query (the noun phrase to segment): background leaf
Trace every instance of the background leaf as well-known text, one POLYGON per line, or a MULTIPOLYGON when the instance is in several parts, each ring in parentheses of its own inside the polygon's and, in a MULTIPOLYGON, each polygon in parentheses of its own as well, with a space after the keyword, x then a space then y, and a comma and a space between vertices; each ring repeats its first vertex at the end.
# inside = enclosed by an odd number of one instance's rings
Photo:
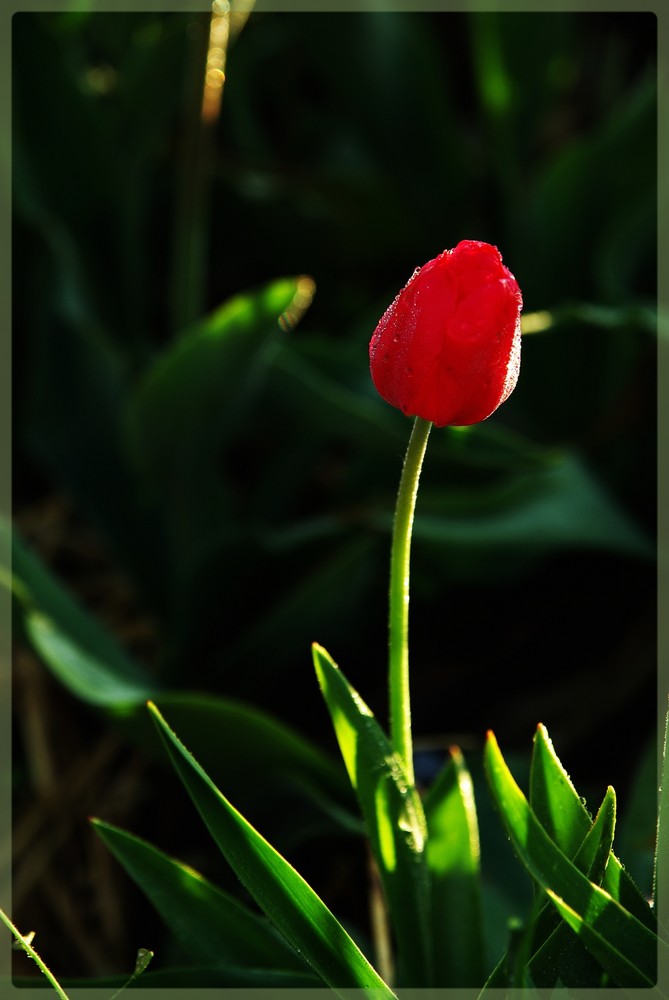
POLYGON ((97 833, 152 902, 191 958, 198 964, 222 965, 305 972, 304 962, 274 931, 268 922, 216 887, 191 868, 169 857, 145 841, 98 819, 91 821, 97 833))
POLYGON ((127 420, 128 434, 143 476, 161 487, 169 487, 182 463, 195 460, 201 463, 213 459, 225 440, 225 428, 232 426, 232 418, 239 420, 253 403, 267 366, 280 340, 279 318, 294 305, 300 286, 300 278, 279 280, 254 293, 240 294, 197 323, 149 366, 133 395, 127 420))
POLYGON ((493 549, 499 558, 507 552, 527 551, 534 558, 548 550, 566 545, 613 549, 647 559, 654 559, 654 546, 602 491, 588 470, 575 458, 566 457, 555 460, 542 469, 510 477, 496 488, 488 490, 481 504, 475 497, 453 493, 434 494, 429 488, 421 493, 420 513, 416 516, 415 533, 418 544, 428 542, 435 554, 445 551, 449 560, 458 561, 472 573, 477 572, 477 554, 488 560, 493 549))
MULTIPOLYGON (((62 683, 81 699, 91 704, 118 707, 144 703, 158 688, 157 684, 136 665, 114 638, 96 619, 85 612, 59 582, 27 548, 17 534, 12 533, 12 570, 16 581, 15 592, 21 602, 24 627, 36 651, 62 683)), ((10 529, 5 521, 0 521, 0 532, 9 533, 10 529)))

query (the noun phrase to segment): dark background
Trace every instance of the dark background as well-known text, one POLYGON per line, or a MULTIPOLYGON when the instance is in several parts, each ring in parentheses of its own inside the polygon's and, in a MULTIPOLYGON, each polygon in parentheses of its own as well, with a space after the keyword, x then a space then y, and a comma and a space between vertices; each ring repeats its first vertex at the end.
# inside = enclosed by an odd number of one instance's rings
MULTIPOLYGON (((526 313, 549 312, 544 331, 525 335, 519 384, 509 402, 472 431, 432 431, 419 497, 412 567, 411 649, 414 732, 417 744, 439 749, 456 739, 475 761, 488 727, 504 748, 527 756, 536 724, 543 721, 576 785, 598 798, 613 783, 625 804, 637 766, 655 739, 656 701, 656 338, 656 20, 651 14, 285 14, 253 13, 230 43, 220 117, 206 130, 198 120, 209 20, 204 14, 19 14, 13 18, 14 521, 23 539, 156 681, 169 689, 250 700, 337 755, 311 665, 310 642, 323 643, 382 721, 386 718, 386 600, 390 519, 410 423, 375 396, 368 372, 367 343, 380 315, 416 266, 468 237, 497 244, 522 288, 526 313), (128 414, 157 360, 219 303, 283 276, 305 274, 315 281, 314 301, 294 331, 273 330, 279 353, 242 407, 231 389, 257 357, 240 351, 183 452, 168 434, 150 436, 138 463, 128 433, 128 414)), ((90 811, 126 827, 225 881, 176 779, 115 720, 61 687, 22 638, 19 621, 16 664, 17 921, 38 926, 42 951, 64 975, 88 975, 128 968, 133 949, 163 932, 84 824, 90 811), (63 836, 38 839, 35 830, 54 822, 63 836)), ((266 835, 294 845, 296 863, 329 900, 357 920, 357 850, 290 834, 274 808, 259 809, 266 835)), ((258 799, 267 795, 260 752, 246 778, 258 799)), ((172 391, 198 398, 186 374, 172 391)))

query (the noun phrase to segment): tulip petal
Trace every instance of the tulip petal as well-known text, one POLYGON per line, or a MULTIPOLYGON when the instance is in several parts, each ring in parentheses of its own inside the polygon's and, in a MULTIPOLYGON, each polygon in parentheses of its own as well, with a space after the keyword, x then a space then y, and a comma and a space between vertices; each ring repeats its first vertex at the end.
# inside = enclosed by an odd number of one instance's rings
POLYGON ((370 368, 373 381, 381 396, 409 416, 418 416, 439 426, 461 426, 480 422, 489 416, 509 397, 517 382, 520 364, 520 316, 522 296, 515 278, 504 265, 497 247, 477 241, 464 241, 417 269, 381 318, 370 342, 370 368))

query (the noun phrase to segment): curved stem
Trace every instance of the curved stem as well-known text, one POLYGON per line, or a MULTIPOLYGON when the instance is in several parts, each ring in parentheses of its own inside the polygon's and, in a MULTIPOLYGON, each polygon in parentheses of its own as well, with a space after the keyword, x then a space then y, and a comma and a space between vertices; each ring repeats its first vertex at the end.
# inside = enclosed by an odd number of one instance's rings
POLYGON ((12 922, 2 909, 0 909, 0 920, 14 936, 17 943, 37 965, 55 991, 60 1000, 69 1000, 68 996, 44 962, 31 946, 32 935, 22 935, 18 929, 12 922))
POLYGON ((390 577, 389 638, 390 651, 389 666, 390 727, 391 743, 404 762, 410 781, 414 781, 409 682, 408 634, 410 551, 415 504, 422 464, 432 423, 420 417, 416 417, 407 449, 398 492, 393 528, 390 577))

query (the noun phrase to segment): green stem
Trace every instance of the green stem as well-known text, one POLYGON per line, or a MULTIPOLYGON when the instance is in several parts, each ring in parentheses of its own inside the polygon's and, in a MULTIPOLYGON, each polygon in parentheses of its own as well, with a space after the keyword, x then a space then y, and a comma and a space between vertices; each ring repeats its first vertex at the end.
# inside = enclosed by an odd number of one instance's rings
POLYGON ((10 931, 14 936, 18 944, 34 961, 53 988, 61 1000, 69 1000, 69 998, 47 966, 37 953, 32 947, 29 938, 23 936, 5 913, 0 908, 0 920, 10 931))
POLYGON ((391 556, 389 624, 390 636, 389 683, 391 741, 394 749, 404 761, 410 781, 414 780, 409 681, 408 630, 410 560, 410 549, 415 505, 422 464, 432 423, 420 417, 416 417, 407 449, 398 492, 393 529, 391 556))

